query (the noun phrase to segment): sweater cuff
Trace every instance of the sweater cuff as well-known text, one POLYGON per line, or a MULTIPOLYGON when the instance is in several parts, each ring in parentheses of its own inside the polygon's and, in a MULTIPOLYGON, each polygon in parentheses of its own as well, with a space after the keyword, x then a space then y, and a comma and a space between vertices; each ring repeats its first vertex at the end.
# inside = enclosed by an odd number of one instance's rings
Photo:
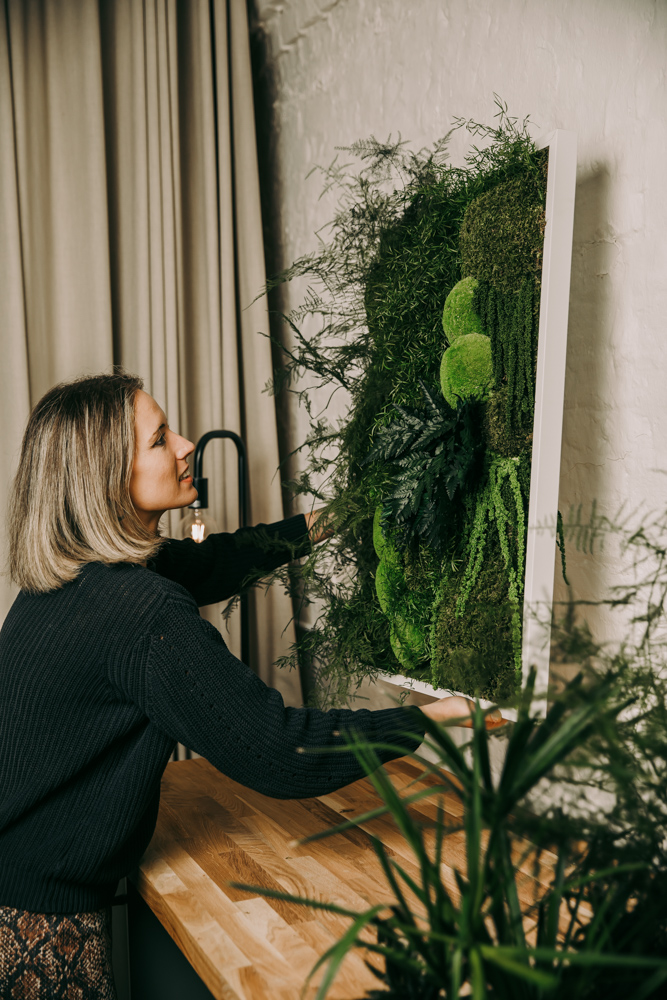
POLYGON ((295 548, 292 558, 300 558, 313 552, 305 515, 301 513, 289 518, 266 525, 267 531, 278 536, 284 541, 295 548))
POLYGON ((420 712, 414 708, 397 707, 388 709, 374 710, 372 713, 374 733, 373 741, 382 744, 390 744, 403 749, 403 753, 386 750, 378 750, 378 755, 383 763, 387 762, 400 756, 415 752, 423 741, 425 733, 425 726, 420 712))

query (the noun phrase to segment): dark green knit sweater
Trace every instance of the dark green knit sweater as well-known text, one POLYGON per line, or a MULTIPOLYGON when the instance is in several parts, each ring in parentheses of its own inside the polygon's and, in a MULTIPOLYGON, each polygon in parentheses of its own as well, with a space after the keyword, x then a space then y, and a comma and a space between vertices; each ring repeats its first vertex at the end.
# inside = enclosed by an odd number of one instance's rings
MULTIPOLYGON (((294 709, 229 652, 218 631, 199 616, 197 607, 232 596, 253 569, 267 572, 308 548, 305 520, 301 515, 276 524, 211 536, 203 543, 168 541, 150 568, 127 564, 88 563, 73 582, 46 594, 19 594, 0 632, 0 905, 39 912, 62 913, 93 910, 109 905, 119 880, 137 865, 152 836, 157 816, 161 776, 177 742, 185 744, 235 780, 273 797, 298 798, 323 794, 358 779, 363 773, 352 753, 300 754, 297 749, 341 745, 343 738, 335 733, 353 729, 374 741, 389 742, 415 723, 403 708, 369 711, 294 709), (268 548, 256 542, 268 535, 275 540, 268 548)), ((398 744, 414 750, 418 741, 403 737, 398 744)))

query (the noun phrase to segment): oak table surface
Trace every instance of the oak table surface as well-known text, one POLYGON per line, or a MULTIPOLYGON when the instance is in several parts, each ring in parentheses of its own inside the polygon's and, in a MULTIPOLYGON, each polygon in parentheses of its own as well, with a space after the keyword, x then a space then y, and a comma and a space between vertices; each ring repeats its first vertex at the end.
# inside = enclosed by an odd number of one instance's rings
MULTIPOLYGON (((220 1000, 299 1000, 307 976, 321 954, 349 928, 350 921, 340 916, 230 887, 232 881, 285 891, 358 910, 392 899, 368 833, 380 837, 388 852, 418 879, 414 856, 390 819, 384 817, 316 842, 298 846, 295 841, 373 808, 380 802, 367 778, 325 796, 302 800, 276 800, 242 786, 216 770, 203 758, 169 763, 162 779, 160 810, 154 836, 133 878, 137 889, 214 996, 220 1000)), ((327 995, 330 1000, 361 1000, 368 990, 382 988, 379 980, 366 968, 360 951, 349 954, 327 995)), ((463 833, 448 835, 443 876, 446 885, 456 894, 453 867, 465 872, 463 833)), ((385 765, 396 787, 401 788, 423 775, 423 769, 412 760, 400 759, 385 765)), ((548 885, 551 865, 547 864, 537 883, 527 861, 519 891, 524 903, 532 901, 539 884, 548 885)), ((450 823, 462 815, 461 802, 453 791, 445 795, 444 806, 450 823)), ((417 817, 434 818, 435 800, 426 799, 412 807, 417 817)), ((321 970, 303 996, 312 999, 321 978, 321 970)))

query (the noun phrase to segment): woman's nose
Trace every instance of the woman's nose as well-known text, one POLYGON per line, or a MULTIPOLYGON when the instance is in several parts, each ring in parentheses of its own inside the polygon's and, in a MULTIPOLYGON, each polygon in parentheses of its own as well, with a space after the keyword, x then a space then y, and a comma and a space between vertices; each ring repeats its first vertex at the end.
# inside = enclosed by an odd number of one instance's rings
POLYGON ((177 448, 178 458, 184 458, 193 452, 195 447, 194 443, 180 436, 177 448))

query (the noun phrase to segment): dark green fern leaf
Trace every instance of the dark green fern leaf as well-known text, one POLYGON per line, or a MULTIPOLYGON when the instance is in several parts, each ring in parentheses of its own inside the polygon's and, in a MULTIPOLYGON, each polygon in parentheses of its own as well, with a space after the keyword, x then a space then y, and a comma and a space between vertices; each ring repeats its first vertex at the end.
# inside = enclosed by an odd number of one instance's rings
POLYGON ((420 381, 424 407, 421 412, 396 405, 397 419, 378 431, 374 446, 365 459, 364 466, 374 462, 391 462, 393 474, 390 489, 383 502, 383 525, 397 529, 397 540, 403 547, 419 537, 441 555, 441 530, 443 523, 443 505, 452 501, 458 491, 463 491, 475 476, 483 443, 481 435, 482 421, 481 404, 475 401, 459 401, 456 411, 452 409, 437 389, 431 389, 420 381))

